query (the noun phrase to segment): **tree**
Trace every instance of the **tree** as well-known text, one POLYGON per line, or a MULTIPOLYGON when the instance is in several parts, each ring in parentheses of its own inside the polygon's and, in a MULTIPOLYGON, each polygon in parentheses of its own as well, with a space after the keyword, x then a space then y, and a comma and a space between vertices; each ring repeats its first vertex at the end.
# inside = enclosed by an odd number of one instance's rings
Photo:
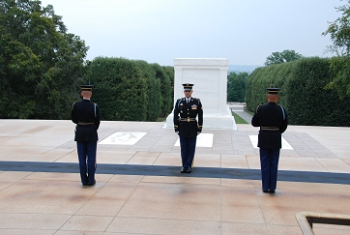
POLYGON ((82 78, 84 71, 84 60, 88 48, 82 40, 77 36, 67 33, 67 29, 62 21, 62 17, 55 15, 52 5, 41 7, 41 1, 23 0, 1 0, 0 6, 0 118, 7 118, 59 119, 68 119, 70 114, 70 109, 73 101, 80 97, 76 91, 77 83, 82 78))
POLYGON ((350 0, 347 1, 348 4, 335 8, 339 11, 342 12, 342 16, 337 19, 329 24, 328 29, 321 34, 325 36, 329 34, 333 42, 333 51, 338 51, 337 55, 331 59, 330 68, 335 75, 333 79, 327 84, 326 89, 332 89, 336 91, 341 99, 345 98, 346 96, 350 96, 350 0))
POLYGON ((244 72, 237 74, 234 72, 230 72, 228 76, 227 91, 227 101, 232 102, 234 101, 239 102, 244 102, 245 96, 246 78, 247 80, 248 74, 249 73, 244 72))
POLYGON ((272 55, 268 56, 266 60, 265 65, 270 65, 284 63, 292 61, 299 59, 303 57, 302 55, 298 53, 293 50, 285 50, 281 52, 273 52, 272 55))
POLYGON ((322 35, 326 36, 324 35, 330 34, 332 40, 334 45, 338 48, 344 49, 342 53, 345 56, 350 56, 350 37, 349 39, 350 33, 350 0, 347 0, 348 4, 349 5, 345 5, 335 8, 339 11, 342 12, 342 16, 337 19, 329 24, 328 28, 324 33, 323 31, 322 35))

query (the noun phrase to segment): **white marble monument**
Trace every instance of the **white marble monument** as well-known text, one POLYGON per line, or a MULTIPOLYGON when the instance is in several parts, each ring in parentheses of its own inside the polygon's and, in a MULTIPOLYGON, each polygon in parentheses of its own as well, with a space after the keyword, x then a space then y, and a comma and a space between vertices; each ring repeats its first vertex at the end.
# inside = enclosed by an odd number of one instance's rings
MULTIPOLYGON (((235 121, 230 109, 227 105, 227 82, 228 60, 224 58, 176 58, 174 61, 175 76, 174 81, 174 104, 177 99, 184 97, 183 88, 182 83, 192 83, 194 84, 192 96, 200 99, 203 106, 203 130, 214 129, 226 129, 233 130, 237 129, 235 121)), ((164 127, 167 128, 173 128, 173 111, 167 118, 164 127)))

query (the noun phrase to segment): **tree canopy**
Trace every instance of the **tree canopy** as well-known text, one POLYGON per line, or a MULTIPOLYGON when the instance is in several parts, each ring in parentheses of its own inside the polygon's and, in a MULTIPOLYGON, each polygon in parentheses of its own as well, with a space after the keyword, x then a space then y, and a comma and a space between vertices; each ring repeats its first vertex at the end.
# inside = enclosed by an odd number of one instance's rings
POLYGON ((326 35, 329 34, 334 44, 337 48, 343 49, 343 53, 341 53, 345 56, 350 56, 350 37, 349 39, 350 33, 350 0, 347 0, 348 4, 349 5, 345 5, 335 8, 340 12, 342 12, 342 16, 338 18, 333 22, 329 23, 328 29, 324 32, 323 31, 322 35, 326 35))
POLYGON ((65 119, 69 117, 70 107, 73 101, 80 97, 75 88, 84 73, 84 61, 88 48, 83 40, 73 34, 68 33, 61 16, 55 15, 53 7, 49 5, 43 8, 40 1, 22 0, 2 0, 0 6, 0 118, 9 118, 58 119, 65 119))
POLYGON ((265 65, 279 64, 288 62, 293 61, 299 59, 303 57, 302 55, 298 53, 293 50, 285 50, 281 52, 274 52, 269 56, 268 56, 266 60, 265 65))
POLYGON ((246 81, 248 77, 248 73, 244 72, 242 72, 238 74, 234 72, 230 72, 228 76, 227 89, 227 101, 232 102, 234 101, 239 102, 244 102, 245 98, 245 93, 246 81))
POLYGON ((329 34, 333 42, 333 47, 338 51, 342 51, 336 56, 331 59, 330 69, 335 75, 334 79, 329 82, 325 88, 328 89, 332 89, 336 90, 340 98, 349 97, 350 95, 350 0, 347 0, 347 4, 336 8, 340 12, 342 12, 342 16, 338 18, 333 22, 330 23, 326 31, 321 34, 323 35, 327 35, 329 34))

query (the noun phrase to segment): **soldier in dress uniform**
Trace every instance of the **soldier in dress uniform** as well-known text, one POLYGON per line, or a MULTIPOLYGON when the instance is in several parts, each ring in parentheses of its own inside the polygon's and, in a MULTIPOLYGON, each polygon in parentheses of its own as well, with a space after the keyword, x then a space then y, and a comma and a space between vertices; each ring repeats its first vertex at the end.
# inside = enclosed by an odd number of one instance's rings
POLYGON ((260 127, 258 138, 258 146, 260 149, 260 157, 262 180, 262 189, 264 193, 275 193, 276 186, 277 182, 277 178, 278 164, 281 146, 281 134, 286 130, 288 123, 288 118, 287 113, 284 107, 277 105, 278 95, 280 88, 267 88, 267 96, 268 103, 264 105, 258 106, 252 119, 251 124, 256 127, 260 127))
POLYGON ((99 108, 96 103, 93 103, 90 99, 92 95, 92 85, 81 85, 81 95, 83 98, 81 101, 74 103, 72 108, 71 117, 72 121, 76 124, 75 133, 75 139, 74 139, 77 143, 77 148, 81 180, 83 186, 93 186, 96 182, 95 178, 96 164, 96 156, 98 136, 97 130, 98 130, 100 123, 100 115, 99 108))
POLYGON ((182 160, 182 164, 181 173, 191 173, 192 164, 194 156, 196 144, 197 135, 201 133, 202 129, 203 119, 203 114, 202 105, 199 99, 192 97, 193 89, 194 84, 185 83, 187 84, 183 84, 185 97, 178 99, 175 104, 174 111, 174 118, 173 120, 175 131, 180 137, 181 154, 182 160), (198 122, 196 117, 198 116, 198 122))

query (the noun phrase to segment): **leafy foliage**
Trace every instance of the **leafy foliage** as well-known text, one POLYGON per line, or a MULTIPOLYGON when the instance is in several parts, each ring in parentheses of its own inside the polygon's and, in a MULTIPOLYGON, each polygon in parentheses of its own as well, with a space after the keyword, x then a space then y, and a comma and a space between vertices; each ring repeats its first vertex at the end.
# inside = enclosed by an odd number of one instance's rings
POLYGON ((292 62, 259 68, 252 73, 248 78, 247 83, 246 101, 247 107, 250 111, 254 111, 258 104, 266 103, 266 88, 271 84, 281 88, 279 104, 284 105, 289 113, 290 124, 297 125, 341 126, 350 126, 350 118, 348 114, 350 111, 350 98, 340 99, 335 91, 331 90, 325 90, 324 86, 335 76, 330 69, 330 59, 313 58, 305 58, 292 62))
POLYGON ((324 88, 324 89, 329 90, 335 90, 340 98, 340 99, 344 99, 346 97, 350 97, 350 78, 349 80, 350 72, 350 57, 340 56, 335 57, 331 58, 330 67, 331 70, 335 75, 324 88))
POLYGON ((97 102, 101 109, 101 118, 105 120, 134 121, 156 121, 158 117, 164 115, 161 110, 171 109, 169 100, 171 99, 170 84, 170 80, 163 68, 157 64, 149 64, 144 61, 135 61, 122 58, 114 58, 98 57, 89 63, 87 70, 85 81, 94 84, 93 97, 92 99, 97 102))
POLYGON ((265 65, 269 65, 278 64, 284 63, 292 61, 299 59, 303 57, 302 55, 298 53, 293 50, 285 50, 281 52, 273 52, 272 55, 268 56, 266 60, 265 65))
POLYGON ((98 102, 101 108, 101 117, 106 120, 153 121, 157 120, 159 116, 165 116, 171 112, 172 106, 174 72, 172 67, 163 67, 156 64, 149 64, 144 61, 133 61, 125 59, 107 58, 97 58, 93 61, 84 61, 88 48, 83 41, 77 36, 68 32, 60 16, 55 15, 52 5, 42 7, 40 1, 30 0, 2 0, 0 6, 0 118, 63 119, 70 119, 71 104, 79 98, 79 85, 83 83, 94 83, 94 91, 93 100, 98 102))
POLYGON ((171 92, 171 96, 170 97, 171 101, 170 106, 171 106, 170 111, 172 110, 172 107, 174 107, 173 100, 174 102, 174 78, 175 76, 174 71, 174 67, 170 66, 162 66, 165 72, 168 76, 170 80, 170 86, 169 88, 171 92))
POLYGON ((333 22, 330 23, 327 30, 326 31, 321 34, 324 35, 330 34, 332 40, 335 46, 339 48, 344 48, 343 56, 350 56, 350 37, 349 39, 350 33, 350 0, 347 0, 348 4, 349 5, 345 5, 335 8, 340 12, 342 12, 342 16, 337 19, 333 22))
POLYGON ((327 89, 332 89, 336 91, 341 99, 343 99, 346 97, 350 97, 350 33, 350 0, 347 1, 348 4, 335 8, 339 11, 342 12, 342 16, 337 19, 333 22, 329 24, 328 29, 322 34, 325 35, 329 34, 333 42, 333 47, 341 51, 337 56, 332 58, 330 67, 332 71, 335 75, 331 81, 324 87, 327 89))
POLYGON ((164 67, 160 66, 157 64, 152 64, 153 69, 155 73, 155 75, 158 80, 160 84, 160 91, 159 89, 160 95, 159 93, 160 101, 160 107, 161 107, 159 115, 163 117, 168 115, 172 110, 172 101, 173 103, 172 94, 171 79, 169 75, 164 68, 164 67))
POLYGON ((234 101, 239 102, 244 102, 245 98, 245 92, 246 80, 248 76, 248 73, 244 72, 237 74, 234 72, 230 72, 228 76, 227 89, 227 101, 232 102, 234 101))
POLYGON ((69 34, 60 16, 55 15, 52 5, 41 7, 41 1, 21 0, 3 0, 0 4, 0 87, 1 91, 0 98, 0 117, 5 118, 29 118, 52 119, 64 119, 69 118, 70 108, 72 103, 77 97, 73 84, 75 84, 82 77, 84 69, 84 60, 88 48, 81 39, 73 34, 69 34))

